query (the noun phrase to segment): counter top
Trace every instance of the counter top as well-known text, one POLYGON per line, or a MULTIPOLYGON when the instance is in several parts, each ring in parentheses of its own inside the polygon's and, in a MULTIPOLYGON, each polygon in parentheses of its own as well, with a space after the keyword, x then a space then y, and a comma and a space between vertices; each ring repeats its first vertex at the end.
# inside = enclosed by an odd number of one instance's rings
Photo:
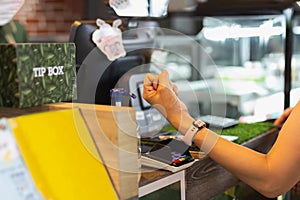
MULTIPOLYGON (((228 189, 240 183, 240 180, 238 179, 232 174, 208 157, 207 156, 202 158, 191 166, 186 169, 185 168, 186 191, 186 200, 195 199, 208 200, 212 198, 217 195, 221 194, 228 189)), ((269 151, 276 139, 279 131, 277 128, 274 128, 269 131, 258 136, 241 144, 257 151, 265 153, 269 151)), ((139 184, 140 187, 169 176, 173 174, 172 172, 161 170, 150 170, 144 166, 142 172, 139 184)), ((12 117, 32 113, 40 112, 44 111, 48 111, 51 105, 46 105, 42 106, 26 109, 8 108, 0 107, 0 117, 12 117)))

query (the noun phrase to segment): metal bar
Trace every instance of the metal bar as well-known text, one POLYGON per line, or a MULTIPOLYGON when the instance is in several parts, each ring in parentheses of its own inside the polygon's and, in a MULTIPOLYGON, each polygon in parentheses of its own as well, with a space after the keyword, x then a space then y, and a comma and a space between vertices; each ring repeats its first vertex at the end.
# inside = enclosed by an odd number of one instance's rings
POLYGON ((284 107, 285 109, 289 107, 290 107, 290 101, 291 81, 291 65, 293 50, 293 22, 294 14, 293 9, 289 8, 289 9, 284 10, 284 12, 286 19, 286 28, 285 47, 285 61, 284 80, 284 107))

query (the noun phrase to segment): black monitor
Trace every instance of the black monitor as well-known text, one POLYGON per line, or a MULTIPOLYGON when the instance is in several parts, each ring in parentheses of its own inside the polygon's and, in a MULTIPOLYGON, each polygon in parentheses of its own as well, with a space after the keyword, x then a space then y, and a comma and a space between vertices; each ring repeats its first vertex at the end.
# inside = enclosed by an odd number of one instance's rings
MULTIPOLYGON (((99 80, 96 91, 95 98, 95 104, 111 105, 111 103, 110 90, 116 87, 118 82, 122 77, 124 75, 132 69, 136 67, 138 67, 144 64, 144 60, 143 56, 139 55, 129 55, 131 56, 126 56, 122 58, 117 59, 114 61, 108 66, 99 80)), ((123 88, 126 86, 122 86, 123 88)))

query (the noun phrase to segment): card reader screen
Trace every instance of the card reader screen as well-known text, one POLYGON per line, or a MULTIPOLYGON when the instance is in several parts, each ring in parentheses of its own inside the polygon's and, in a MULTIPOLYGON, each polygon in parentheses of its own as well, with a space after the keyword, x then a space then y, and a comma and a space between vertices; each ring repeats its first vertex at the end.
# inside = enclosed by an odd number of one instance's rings
POLYGON ((153 148, 145 155, 153 159, 155 159, 173 166, 180 166, 186 163, 193 161, 194 159, 191 155, 188 149, 188 147, 184 142, 174 139, 168 139, 157 143, 153 146, 153 148))

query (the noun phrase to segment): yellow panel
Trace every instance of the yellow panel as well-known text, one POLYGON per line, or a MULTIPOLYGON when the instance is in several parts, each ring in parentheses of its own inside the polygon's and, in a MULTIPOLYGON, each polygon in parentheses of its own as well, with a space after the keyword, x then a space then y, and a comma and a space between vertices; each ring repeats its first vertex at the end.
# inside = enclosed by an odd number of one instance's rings
POLYGON ((32 175, 36 185, 46 199, 61 200, 82 200, 107 199, 112 200, 118 198, 105 167, 101 162, 96 148, 81 114, 78 109, 69 109, 67 110, 54 111, 36 114, 28 115, 10 119, 9 122, 14 133, 24 160, 32 175))

